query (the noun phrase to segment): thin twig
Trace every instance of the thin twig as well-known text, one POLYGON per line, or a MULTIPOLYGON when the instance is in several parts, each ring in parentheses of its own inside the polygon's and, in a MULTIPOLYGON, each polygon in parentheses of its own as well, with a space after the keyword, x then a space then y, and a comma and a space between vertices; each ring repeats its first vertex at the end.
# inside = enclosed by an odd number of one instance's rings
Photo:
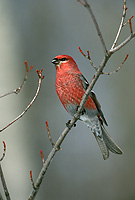
POLYGON ((132 40, 135 36, 135 32, 133 32, 132 35, 131 35, 120 44, 114 48, 109 50, 109 54, 110 52, 111 54, 117 51, 123 47, 130 41, 131 41, 131 38, 132 40))
POLYGON ((90 6, 90 4, 88 4, 87 0, 84 0, 84 4, 82 1, 78 0, 78 2, 79 2, 88 9, 89 14, 90 14, 96 29, 99 37, 104 50, 105 55, 109 54, 108 53, 104 40, 101 32, 98 24, 93 12, 90 6))
POLYGON ((32 175, 32 170, 30 170, 30 177, 33 189, 35 189, 34 183, 32 175))
POLYGON ((11 200, 10 195, 8 191, 8 190, 4 176, 1 165, 0 163, 0 176, 3 187, 5 195, 7 200, 11 200))
POLYGON ((2 158, 1 156, 0 161, 2 161, 4 159, 6 151, 6 145, 4 141, 3 142, 4 148, 2 158))
POLYGON ((42 149, 40 152, 43 164, 45 163, 44 155, 43 154, 42 149))
POLYGON ((54 145, 52 138, 50 134, 49 125, 48 127, 48 122, 46 120, 46 124, 48 135, 49 139, 52 145, 53 147, 54 145))
POLYGON ((127 59, 129 55, 127 54, 125 58, 121 64, 117 69, 112 72, 108 73, 102 72, 102 74, 107 75, 111 75, 119 71, 120 70, 127 59))
POLYGON ((130 18, 129 19, 125 24, 124 22, 123 26, 127 26, 125 25, 129 24, 129 20, 130 20, 135 16, 133 16, 130 18))
POLYGON ((123 12, 120 24, 116 37, 111 48, 111 50, 114 49, 115 46, 117 42, 121 32, 122 28, 124 24, 124 22, 126 15, 126 9, 127 11, 126 4, 126 0, 124 0, 123 11, 123 12))
POLYGON ((16 89, 14 89, 14 90, 4 94, 0 95, 0 99, 1 98, 14 93, 15 94, 19 94, 19 93, 24 86, 27 80, 29 70, 30 72, 33 67, 33 64, 29 69, 28 66, 27 61, 24 62, 26 69, 26 71, 24 79, 21 85, 19 85, 21 86, 16 89))
POLYGON ((78 47, 79 50, 83 56, 89 60, 92 67, 97 71, 98 68, 96 67, 95 66, 93 63, 89 53, 89 50, 87 50, 87 57, 85 53, 84 55, 84 53, 80 47, 78 47))
POLYGON ((133 32, 131 20, 134 16, 133 15, 130 19, 129 17, 129 23, 131 35, 133 34, 133 32))
POLYGON ((1 132, 7 128, 19 119, 27 112, 32 105, 36 99, 39 93, 41 87, 41 83, 44 77, 44 75, 42 78, 42 71, 44 70, 39 71, 41 70, 36 70, 38 75, 39 79, 38 87, 35 95, 33 99, 32 100, 21 114, 12 121, 10 123, 0 130, 0 132, 1 132))

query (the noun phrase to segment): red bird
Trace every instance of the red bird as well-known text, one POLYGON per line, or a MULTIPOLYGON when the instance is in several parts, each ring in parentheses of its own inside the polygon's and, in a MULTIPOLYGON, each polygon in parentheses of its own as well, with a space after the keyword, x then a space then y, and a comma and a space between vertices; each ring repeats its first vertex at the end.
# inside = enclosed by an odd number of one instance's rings
MULTIPOLYGON (((55 85, 57 94, 60 100, 64 107, 73 117, 75 113, 76 113, 81 101, 84 94, 89 84, 88 82, 82 74, 73 58, 67 55, 57 55, 52 61, 53 64, 55 64, 57 73, 56 76, 56 80, 55 85)), ((101 107, 93 91, 91 91, 89 96, 84 106, 83 112, 80 116, 80 120, 87 124, 87 126, 91 128, 91 130, 95 137, 101 150, 104 160, 106 160, 109 156, 109 151, 110 151, 117 154, 122 154, 122 150, 116 145, 107 132, 103 124, 107 125, 107 123, 101 110, 101 107)))

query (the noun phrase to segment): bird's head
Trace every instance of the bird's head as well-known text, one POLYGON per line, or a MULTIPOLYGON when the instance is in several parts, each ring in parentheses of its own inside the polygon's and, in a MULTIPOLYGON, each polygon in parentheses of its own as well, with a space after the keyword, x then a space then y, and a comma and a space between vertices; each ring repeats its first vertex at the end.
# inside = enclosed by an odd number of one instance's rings
POLYGON ((59 55, 55 57, 52 61, 53 64, 55 64, 57 72, 62 70, 63 71, 68 71, 72 70, 75 71, 79 71, 78 67, 76 63, 72 57, 68 55, 59 55))

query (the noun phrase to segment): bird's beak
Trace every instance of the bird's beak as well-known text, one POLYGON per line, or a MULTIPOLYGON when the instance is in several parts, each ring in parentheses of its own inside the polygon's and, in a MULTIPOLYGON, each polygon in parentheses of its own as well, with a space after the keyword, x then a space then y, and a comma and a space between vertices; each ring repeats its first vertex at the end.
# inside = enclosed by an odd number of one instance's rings
POLYGON ((56 58, 55 57, 52 61, 52 63, 56 65, 57 64, 59 64, 59 60, 56 58))

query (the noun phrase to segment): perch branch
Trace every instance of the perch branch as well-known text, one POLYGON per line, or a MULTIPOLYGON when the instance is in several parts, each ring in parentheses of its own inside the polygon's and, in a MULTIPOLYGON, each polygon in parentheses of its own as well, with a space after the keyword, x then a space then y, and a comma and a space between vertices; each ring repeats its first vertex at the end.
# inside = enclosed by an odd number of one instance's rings
POLYGON ((29 68, 28 69, 28 65, 27 61, 24 62, 26 69, 26 71, 24 79, 21 85, 20 86, 20 87, 16 88, 18 89, 15 89, 12 91, 5 94, 0 95, 0 99, 1 98, 14 93, 15 94, 19 94, 19 93, 24 86, 27 80, 29 70, 30 72, 33 67, 33 65, 29 68))
POLYGON ((40 70, 36 70, 37 74, 38 74, 39 80, 38 87, 35 95, 33 99, 32 100, 21 114, 12 121, 10 123, 0 130, 0 132, 1 132, 7 128, 19 119, 27 112, 32 105, 36 99, 39 93, 41 87, 41 83, 44 77, 44 75, 42 78, 42 74, 43 68, 40 72, 40 70))

